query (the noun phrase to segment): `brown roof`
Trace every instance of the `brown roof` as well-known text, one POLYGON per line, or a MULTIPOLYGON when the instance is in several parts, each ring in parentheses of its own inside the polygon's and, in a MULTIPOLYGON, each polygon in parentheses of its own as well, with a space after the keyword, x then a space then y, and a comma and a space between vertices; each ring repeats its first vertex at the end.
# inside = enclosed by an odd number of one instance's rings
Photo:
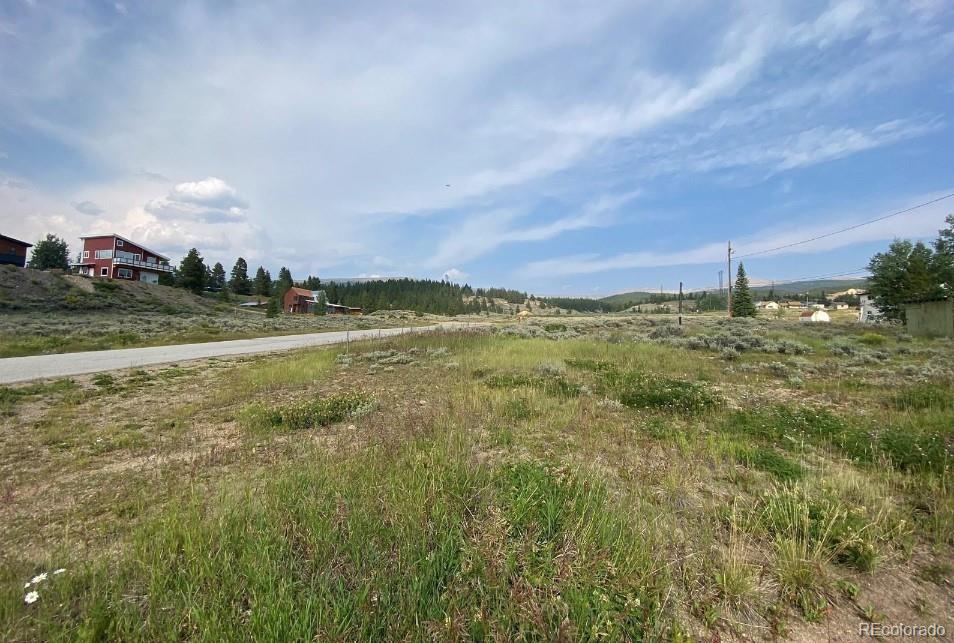
POLYGON ((22 245, 28 247, 33 246, 30 243, 23 241, 4 235, 0 234, 0 239, 22 245))
POLYGON ((309 297, 309 298, 313 296, 313 291, 306 289, 297 287, 293 287, 289 289, 292 293, 296 295, 309 297))

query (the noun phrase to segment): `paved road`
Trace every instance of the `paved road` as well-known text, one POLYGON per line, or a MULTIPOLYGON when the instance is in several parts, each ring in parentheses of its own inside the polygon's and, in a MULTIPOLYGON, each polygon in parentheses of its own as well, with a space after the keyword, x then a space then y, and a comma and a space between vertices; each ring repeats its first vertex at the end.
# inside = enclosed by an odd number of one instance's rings
POLYGON ((274 352, 306 347, 344 343, 348 341, 378 338, 410 333, 430 332, 441 329, 454 330, 477 325, 452 322, 447 322, 436 325, 405 328, 373 329, 317 333, 153 347, 122 349, 21 357, 0 359, 0 384, 84 374, 222 356, 274 352))

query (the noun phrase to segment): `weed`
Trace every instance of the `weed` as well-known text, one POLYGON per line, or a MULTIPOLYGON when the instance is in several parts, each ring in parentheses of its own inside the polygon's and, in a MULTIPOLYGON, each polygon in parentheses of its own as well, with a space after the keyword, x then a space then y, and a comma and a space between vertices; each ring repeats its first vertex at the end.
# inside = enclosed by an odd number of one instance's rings
POLYGON ((651 375, 636 371, 607 371, 602 378, 605 389, 623 404, 632 408, 656 409, 693 415, 717 408, 721 405, 721 400, 700 384, 658 375, 651 375))
POLYGON ((367 412, 374 405, 374 398, 368 394, 355 392, 351 393, 334 395, 314 400, 310 400, 271 409, 257 402, 246 407, 239 415, 239 421, 247 428, 253 430, 266 430, 280 427, 289 430, 306 429, 335 423, 356 415, 367 412))

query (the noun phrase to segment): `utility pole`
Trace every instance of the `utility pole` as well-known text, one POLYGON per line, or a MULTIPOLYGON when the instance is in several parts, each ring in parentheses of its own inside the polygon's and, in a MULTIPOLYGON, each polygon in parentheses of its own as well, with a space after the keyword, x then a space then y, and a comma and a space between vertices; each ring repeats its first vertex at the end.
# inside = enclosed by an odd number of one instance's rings
POLYGON ((721 297, 724 293, 723 282, 723 277, 724 273, 723 269, 718 271, 719 283, 719 294, 721 297))
POLYGON ((727 254, 728 282, 727 312, 728 317, 732 319, 732 260, 731 262, 732 252, 731 241, 729 241, 727 254))
POLYGON ((683 291, 683 282, 680 282, 679 285, 678 310, 678 323, 681 327, 682 323, 682 315, 683 307, 682 309, 683 291))

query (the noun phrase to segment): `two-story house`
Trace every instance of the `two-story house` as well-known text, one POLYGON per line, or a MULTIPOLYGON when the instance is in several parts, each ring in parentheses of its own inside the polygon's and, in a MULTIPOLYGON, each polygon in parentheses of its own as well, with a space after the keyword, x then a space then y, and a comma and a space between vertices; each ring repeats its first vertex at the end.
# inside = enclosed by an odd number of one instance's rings
POLYGON ((94 235, 80 237, 84 244, 81 257, 74 265, 79 274, 92 277, 135 280, 150 283, 158 283, 160 273, 173 273, 173 267, 168 264, 169 258, 142 245, 116 234, 94 235))

